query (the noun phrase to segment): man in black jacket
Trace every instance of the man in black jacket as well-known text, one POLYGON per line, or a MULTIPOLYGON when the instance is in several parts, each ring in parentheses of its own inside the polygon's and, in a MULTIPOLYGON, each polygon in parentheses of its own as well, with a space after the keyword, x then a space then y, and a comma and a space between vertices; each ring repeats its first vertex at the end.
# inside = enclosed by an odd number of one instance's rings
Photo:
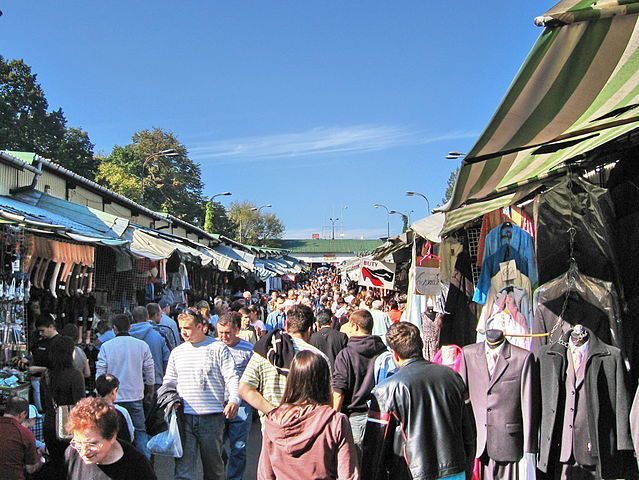
POLYGON ((352 313, 349 319, 353 333, 346 346, 336 357, 333 372, 333 405, 335 410, 340 411, 349 417, 355 442, 360 452, 367 420, 368 406, 371 391, 375 385, 375 360, 381 353, 386 352, 386 347, 380 337, 371 335, 373 324, 373 318, 370 312, 366 310, 359 310, 352 313))
POLYGON ((347 345, 348 338, 344 333, 340 332, 332 327, 332 314, 330 310, 324 309, 319 312, 316 316, 316 322, 318 326, 318 331, 313 333, 309 343, 317 348, 324 353, 328 358, 332 369, 338 353, 347 345))
POLYGON ((465 385, 460 376, 448 367, 429 363, 422 356, 423 345, 418 327, 406 322, 398 322, 389 328, 386 338, 394 359, 400 368, 395 374, 383 381, 373 389, 371 406, 365 435, 361 477, 370 480, 410 478, 416 480, 435 479, 458 474, 462 478, 465 471, 469 472, 475 446, 472 414, 467 404, 467 393, 465 385), (404 445, 398 452, 393 449, 396 438, 402 438, 404 445), (401 435, 396 434, 397 429, 401 429, 401 435))

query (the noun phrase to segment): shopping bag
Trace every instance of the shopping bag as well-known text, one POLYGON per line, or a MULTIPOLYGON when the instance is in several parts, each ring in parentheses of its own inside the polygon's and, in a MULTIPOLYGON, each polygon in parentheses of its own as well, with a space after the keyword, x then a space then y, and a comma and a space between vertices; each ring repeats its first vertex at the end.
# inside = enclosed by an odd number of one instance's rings
POLYGON ((170 412, 169 429, 152 437, 151 437, 147 444, 147 448, 154 454, 173 457, 177 458, 181 458, 183 454, 183 450, 179 430, 177 415, 175 411, 170 412))

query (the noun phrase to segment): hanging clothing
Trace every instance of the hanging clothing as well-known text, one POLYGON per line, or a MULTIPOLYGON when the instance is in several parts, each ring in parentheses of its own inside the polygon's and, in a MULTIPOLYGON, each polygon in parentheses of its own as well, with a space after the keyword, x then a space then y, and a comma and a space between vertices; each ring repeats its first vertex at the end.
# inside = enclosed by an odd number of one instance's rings
POLYGON ((471 301, 474 289, 471 257, 465 248, 458 256, 446 301, 445 314, 440 333, 440 343, 445 345, 452 344, 464 346, 475 342, 475 333, 477 317, 477 305, 471 301))
MULTIPOLYGON (((535 313, 533 324, 533 333, 550 333, 561 314, 562 309, 567 293, 569 296, 566 311, 557 330, 568 331, 571 325, 581 324, 589 328, 606 343, 621 349, 623 356, 627 359, 627 348, 620 328, 621 316, 618 298, 613 284, 583 274, 580 269, 573 272, 568 272, 553 280, 541 286, 535 291, 533 302, 535 313), (573 284, 569 289, 569 282, 573 284)), ((560 337, 561 333, 557 331, 552 338, 544 337, 538 337, 533 340, 533 351, 537 352, 540 346, 555 341, 560 337)))
POLYGON ((514 261, 517 271, 521 274, 527 277, 531 287, 535 285, 536 279, 536 272, 533 270, 531 274, 530 267, 529 258, 523 255, 507 246, 502 246, 497 251, 497 253, 485 258, 481 269, 481 273, 473 297, 473 301, 482 305, 486 303, 489 290, 490 290, 492 278, 500 271, 500 267, 502 263, 507 263, 510 261, 514 261))
POLYGON ((613 205, 607 189, 598 187, 581 178, 574 176, 560 182, 550 190, 536 197, 534 204, 534 214, 537 231, 536 241, 537 245, 537 258, 540 285, 562 275, 569 265, 570 253, 570 245, 568 232, 572 211, 573 224, 576 228, 574 243, 574 257, 581 272, 589 276, 614 283, 620 293, 620 275, 614 247, 615 243, 614 224, 615 215, 613 205), (572 179, 572 189, 568 187, 572 179))
POLYGON ((497 294, 492 305, 492 309, 489 313, 488 303, 484 308, 477 326, 477 342, 483 342, 485 339, 485 331, 491 321, 503 322, 504 327, 504 331, 509 342, 516 346, 529 351, 531 350, 531 337, 521 336, 516 337, 511 335, 526 335, 531 333, 530 314, 530 301, 526 291, 515 287, 507 287, 497 294), (523 312, 527 312, 526 316, 523 312))
POLYGON ((490 231, 504 222, 509 221, 514 224, 523 229, 533 237, 535 237, 535 233, 534 224, 531 217, 523 210, 517 207, 506 207, 483 215, 478 246, 477 265, 481 266, 484 258, 484 250, 486 241, 486 237, 490 231))
POLYGON ((455 239, 451 237, 449 237, 442 240, 439 248, 440 264, 440 272, 439 277, 441 282, 446 283, 450 283, 453 274, 456 261, 458 256, 463 249, 463 245, 455 239))
POLYGON ((425 359, 430 361, 434 357, 438 350, 441 327, 444 317, 444 315, 433 311, 432 313, 426 312, 422 313, 422 328, 423 350, 423 354, 425 359))

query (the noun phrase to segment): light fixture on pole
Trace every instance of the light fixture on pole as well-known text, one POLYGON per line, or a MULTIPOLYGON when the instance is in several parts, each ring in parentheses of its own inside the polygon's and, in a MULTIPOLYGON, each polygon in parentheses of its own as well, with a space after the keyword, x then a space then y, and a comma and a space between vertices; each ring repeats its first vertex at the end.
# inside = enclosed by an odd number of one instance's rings
POLYGON ((390 238, 390 213, 389 208, 382 204, 373 204, 374 208, 383 208, 386 210, 387 214, 387 238, 390 238))
MULTIPOLYGON (((248 210, 251 212, 257 212, 258 217, 260 212, 262 208, 269 208, 273 206, 271 204, 267 204, 259 207, 253 207, 248 210)), ((242 216, 240 212, 240 230, 239 234, 240 240, 240 244, 242 241, 242 216)))
POLYGON ((445 158, 449 160, 456 160, 466 156, 466 153, 461 152, 457 151, 450 151, 446 156, 445 158))
POLYGON ((403 230, 404 232, 408 230, 408 226, 410 223, 410 215, 396 210, 390 210, 388 215, 394 215, 392 214, 400 215, 402 218, 404 225, 403 230))
POLYGON ((145 182, 148 164, 152 159, 162 157, 175 157, 180 155, 176 149, 172 148, 159 151, 151 154, 147 156, 143 162, 143 174, 141 184, 141 198, 140 203, 143 203, 144 199, 145 186, 145 182))
POLYGON ((407 191, 406 194, 407 196, 411 197, 415 196, 419 196, 423 198, 427 203, 428 212, 429 216, 431 213, 430 204, 428 199, 424 194, 417 192, 411 191, 407 191))
POLYGON ((230 192, 224 192, 216 194, 211 197, 210 201, 213 202, 216 197, 225 196, 230 196, 233 194, 230 192))
POLYGON ((339 222, 339 218, 334 218, 336 219, 330 218, 329 219, 332 224, 332 240, 335 240, 335 224, 338 220, 339 222))

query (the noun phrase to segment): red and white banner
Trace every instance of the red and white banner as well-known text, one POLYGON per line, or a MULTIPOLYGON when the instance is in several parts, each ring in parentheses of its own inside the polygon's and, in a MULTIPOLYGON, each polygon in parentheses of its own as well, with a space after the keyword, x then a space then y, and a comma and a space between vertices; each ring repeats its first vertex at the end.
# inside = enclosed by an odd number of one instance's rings
POLYGON ((391 290, 394 288, 395 274, 396 264, 372 260, 362 260, 360 264, 360 274, 359 285, 363 286, 381 288, 391 290))

